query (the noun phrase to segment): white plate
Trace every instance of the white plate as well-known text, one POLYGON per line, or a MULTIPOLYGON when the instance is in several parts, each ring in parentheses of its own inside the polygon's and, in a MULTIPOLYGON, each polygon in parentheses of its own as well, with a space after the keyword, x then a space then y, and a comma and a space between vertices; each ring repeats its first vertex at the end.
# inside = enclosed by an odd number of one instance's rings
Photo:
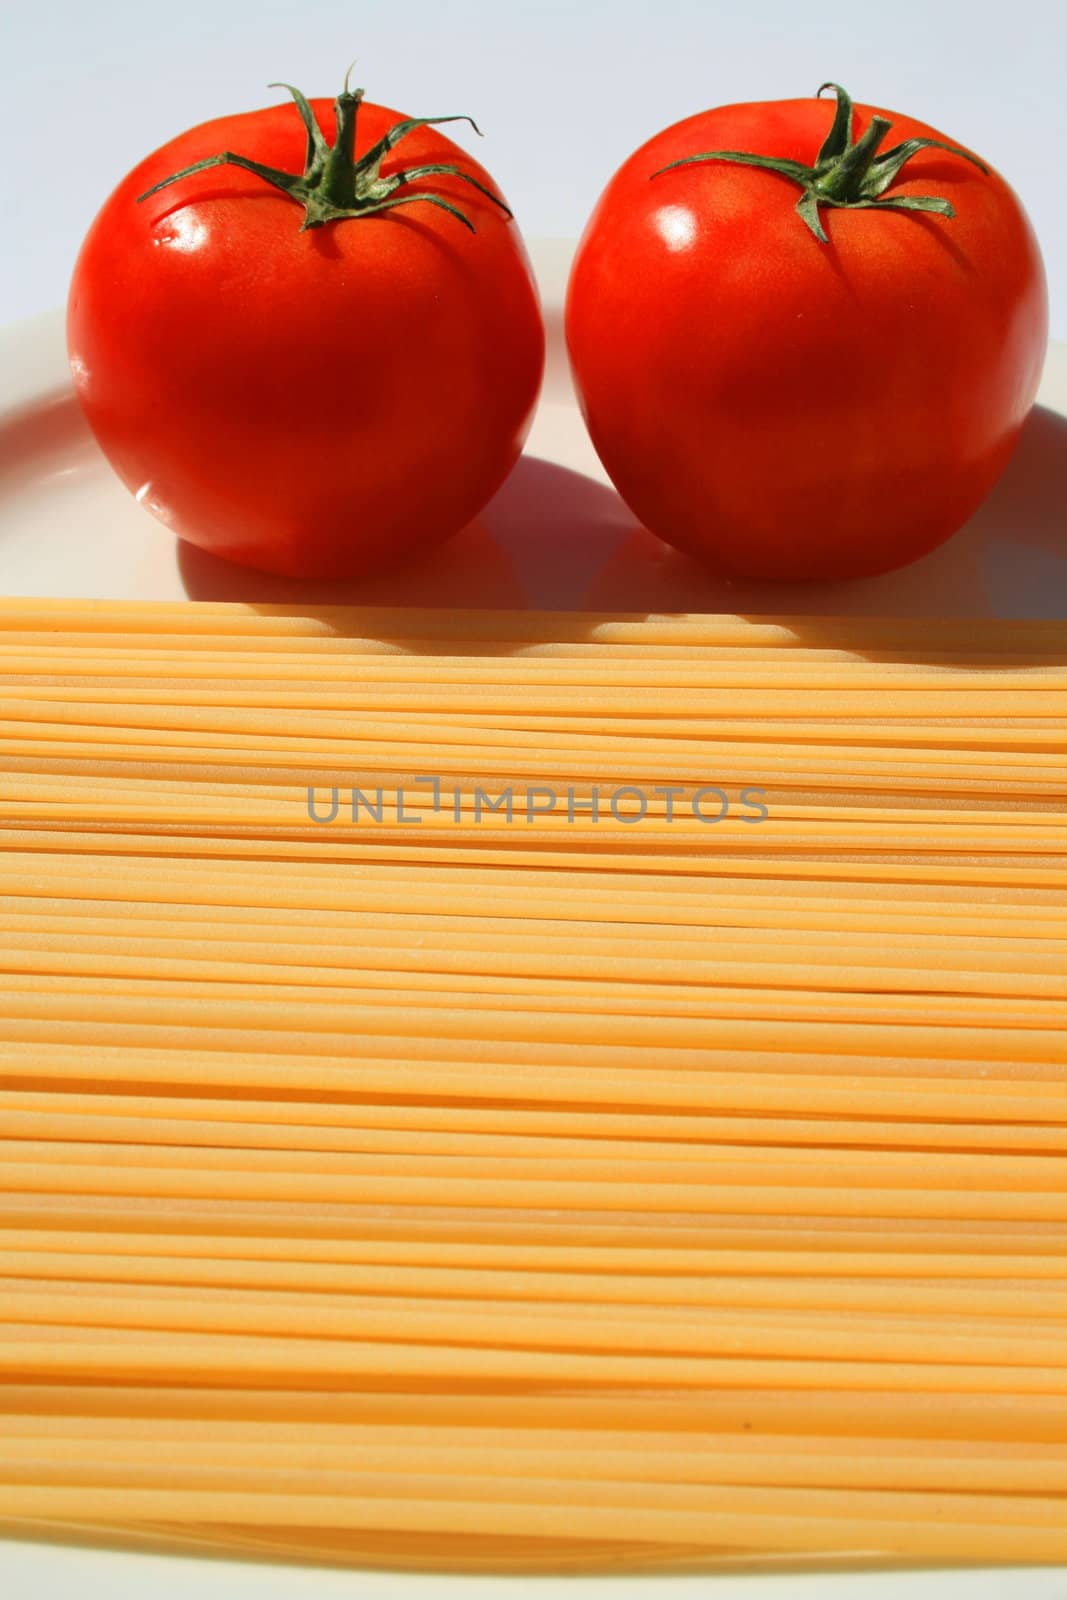
POLYGON ((904 571, 866 582, 786 588, 713 579, 642 530, 609 485, 575 408, 562 341, 562 295, 572 245, 550 240, 533 249, 550 331, 545 393, 523 460, 477 522, 417 567, 364 584, 324 589, 251 573, 176 542, 114 479, 81 418, 68 381, 61 313, 50 313, 0 333, 0 587, 8 593, 109 598, 299 600, 332 597, 372 603, 527 606, 566 609, 720 611, 835 614, 1067 616, 1067 346, 1052 347, 1040 399, 1009 468, 985 505, 955 539, 904 571))
MULTIPOLYGON (((605 479, 575 409, 562 346, 562 294, 571 245, 549 241, 533 248, 550 330, 546 390, 525 457, 478 523, 411 573, 348 589, 352 601, 641 610, 716 610, 837 614, 1067 616, 1067 346, 1052 349, 1040 400, 1009 469, 986 505, 951 543, 902 573, 864 583, 789 590, 712 581, 639 529, 605 479)), ((163 527, 138 507, 110 472, 81 419, 67 374, 61 314, 57 311, 0 332, 0 590, 10 594, 157 599, 313 599, 314 589, 245 572, 197 552, 178 551, 163 527)), ((439 1577, 323 1570, 159 1556, 0 1541, 0 1595, 39 1600, 177 1600, 195 1594, 198 1600, 481 1600, 697 1600, 989 1600, 1067 1600, 1067 1568, 696 1577, 584 1578, 439 1577)))

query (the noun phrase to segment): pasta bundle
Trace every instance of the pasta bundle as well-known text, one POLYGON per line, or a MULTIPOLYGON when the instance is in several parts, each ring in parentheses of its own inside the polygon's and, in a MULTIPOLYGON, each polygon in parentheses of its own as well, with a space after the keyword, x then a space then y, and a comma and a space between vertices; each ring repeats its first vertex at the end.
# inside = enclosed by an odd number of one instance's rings
POLYGON ((1067 623, 571 616, 13 600, 0 603, 0 990, 0 1530, 155 1547, 429 1569, 632 1570, 778 1563, 1067 1560, 1067 623))

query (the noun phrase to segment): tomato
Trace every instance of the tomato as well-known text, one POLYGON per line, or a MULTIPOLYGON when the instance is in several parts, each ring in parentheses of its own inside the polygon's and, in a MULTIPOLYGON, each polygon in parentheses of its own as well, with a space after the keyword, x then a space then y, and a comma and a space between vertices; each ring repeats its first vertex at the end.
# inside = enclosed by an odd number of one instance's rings
POLYGON ((116 471, 140 502, 183 538, 233 561, 290 576, 357 576, 452 535, 473 518, 502 482, 521 451, 540 386, 545 342, 536 291, 520 234, 489 175, 435 127, 369 103, 346 88, 333 107, 291 91, 296 102, 196 126, 149 156, 120 183, 93 223, 75 267, 68 308, 68 344, 77 392, 95 435, 116 471), (338 130, 332 150, 319 129, 338 130))
POLYGON ((891 119, 838 93, 837 112, 821 98, 729 106, 691 117, 658 134, 625 162, 601 197, 580 243, 568 290, 566 333, 576 385, 594 445, 623 499, 654 534, 725 573, 774 580, 834 579, 880 573, 912 561, 948 538, 976 509, 1002 471, 1035 395, 1047 339, 1046 290, 1038 248, 1020 203, 1004 180, 921 122, 894 115, 892 148, 882 148, 891 119))

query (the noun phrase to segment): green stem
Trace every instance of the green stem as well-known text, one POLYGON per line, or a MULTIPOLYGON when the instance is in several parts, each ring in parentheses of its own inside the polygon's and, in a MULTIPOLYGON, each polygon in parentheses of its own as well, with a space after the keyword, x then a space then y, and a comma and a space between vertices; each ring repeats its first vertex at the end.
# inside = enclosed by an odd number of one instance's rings
POLYGON ((480 132, 470 117, 413 118, 396 124, 358 160, 355 154, 358 115, 365 91, 349 89, 347 72, 344 87, 334 102, 335 142, 329 146, 303 93, 289 84, 279 84, 290 92, 307 134, 304 172, 300 174, 282 172, 230 151, 219 152, 163 179, 137 198, 138 202, 195 173, 223 164, 237 165, 266 181, 304 207, 303 230, 335 222, 381 214, 398 206, 423 202, 449 213, 473 233, 474 224, 456 204, 430 189, 408 189, 412 184, 429 177, 443 175, 455 177, 490 200, 509 218, 513 215, 505 202, 478 180, 452 163, 429 163, 383 176, 380 167, 390 151, 416 128, 463 120, 480 132))
POLYGON ((846 203, 860 197, 862 186, 880 145, 891 127, 890 120, 875 115, 860 140, 845 149, 844 153, 829 169, 824 176, 817 178, 814 185, 825 198, 846 203))
POLYGON ((331 206, 341 209, 351 208, 356 202, 355 140, 359 109, 364 95, 363 89, 351 91, 346 88, 335 100, 335 142, 326 159, 321 190, 331 206))
POLYGON ((929 137, 907 140, 882 155, 877 154, 892 124, 887 118, 875 114, 858 142, 852 139, 853 107, 850 97, 838 84, 824 83, 818 92, 831 87, 838 97, 832 125, 812 167, 791 160, 747 152, 723 150, 706 152, 682 158, 652 174, 653 179, 683 166, 716 161, 762 167, 795 183, 803 190, 795 209, 819 243, 829 243, 820 215, 820 207, 934 213, 951 219, 955 214, 948 200, 938 196, 891 196, 880 198, 914 155, 926 148, 938 148, 968 161, 986 175, 988 168, 970 152, 929 137))

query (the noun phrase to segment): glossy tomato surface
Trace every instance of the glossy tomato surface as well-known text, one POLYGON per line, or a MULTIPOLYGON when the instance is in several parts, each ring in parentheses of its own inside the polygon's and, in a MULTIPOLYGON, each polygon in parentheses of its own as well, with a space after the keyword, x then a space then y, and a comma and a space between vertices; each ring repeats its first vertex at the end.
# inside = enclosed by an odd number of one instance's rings
MULTIPOLYGON (((1036 392, 1047 337, 1045 281, 1036 242, 1019 201, 1003 179, 949 153, 928 148, 912 158, 885 196, 938 194, 952 203, 956 217, 864 209, 822 209, 828 243, 820 243, 794 210, 801 190, 778 173, 716 161, 652 175, 682 157, 726 148, 813 164, 834 113, 825 99, 728 106, 681 121, 638 149, 613 178, 594 211, 578 251, 568 292, 567 339, 579 396, 597 452, 624 499, 653 533, 724 572, 774 580, 830 579, 875 574, 905 564, 949 538, 979 506, 1005 465, 1036 392)), ((915 137, 948 138, 914 119, 885 112, 893 121, 887 145, 915 137)), ((856 137, 867 127, 873 109, 856 106, 856 137)))
MULTIPOLYGON (((252 174, 229 165, 198 173, 137 203, 145 189, 201 159, 226 149, 295 174, 304 168, 305 133, 294 105, 286 105, 201 124, 148 157, 115 190, 92 225, 76 265, 68 307, 68 342, 76 387, 91 426, 111 463, 138 500, 183 538, 228 559, 291 576, 357 576, 452 535, 480 511, 517 459, 532 417, 543 366, 543 331, 534 282, 517 226, 495 204, 452 175, 438 175, 422 184, 461 208, 476 232, 428 202, 301 231, 302 207, 252 174)), ((428 163, 454 163, 498 193, 487 173, 441 132, 424 127, 410 134, 387 155, 381 175, 428 163)), ((358 115, 357 156, 402 119, 400 113, 364 102, 358 115)), ((310 102, 328 140, 335 130, 332 104, 310 102)))

